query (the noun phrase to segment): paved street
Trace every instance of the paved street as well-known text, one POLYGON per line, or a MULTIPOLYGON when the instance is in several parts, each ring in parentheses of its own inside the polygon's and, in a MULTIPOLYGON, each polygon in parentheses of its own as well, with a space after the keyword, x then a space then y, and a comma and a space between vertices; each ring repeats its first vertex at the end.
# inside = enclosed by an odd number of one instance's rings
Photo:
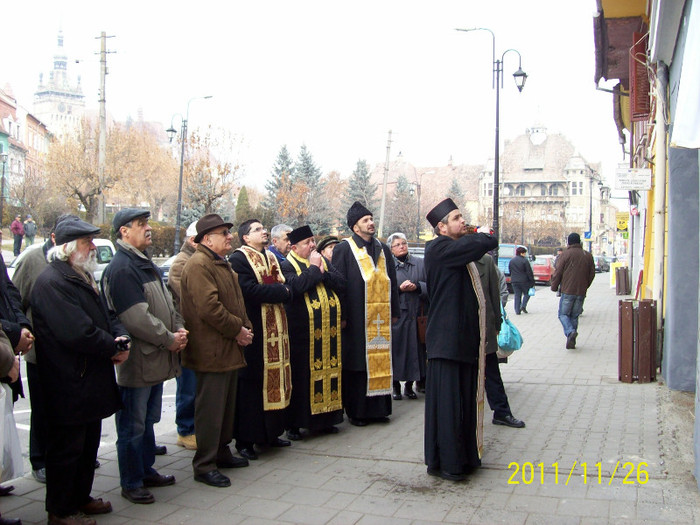
MULTIPOLYGON (((175 446, 174 380, 166 384, 163 417, 156 430, 159 443, 168 444, 168 455, 157 458, 156 469, 177 478, 175 486, 153 489, 157 502, 150 506, 133 505, 120 496, 113 419, 105 420, 93 495, 111 500, 115 512, 97 519, 100 524, 182 524, 264 524, 268 523, 337 524, 507 523, 512 524, 700 523, 700 494, 692 474, 692 454, 679 439, 693 433, 690 412, 678 418, 680 427, 668 430, 674 396, 661 384, 622 384, 617 379, 617 312, 618 298, 609 284, 609 274, 598 274, 585 304, 576 350, 564 350, 565 338, 556 316, 557 297, 542 286, 528 306, 529 314, 513 315, 511 298, 507 311, 524 335, 525 345, 501 368, 514 416, 526 421, 527 429, 515 429, 492 425, 489 410, 486 415, 483 467, 464 483, 453 483, 428 476, 423 461, 423 398, 395 402, 391 423, 358 428, 343 422, 338 435, 311 437, 288 448, 264 451, 249 468, 225 471, 232 479, 231 488, 215 489, 193 481, 190 452, 175 446)), ((24 523, 44 523, 44 488, 29 475, 13 481, 15 494, 0 499, 2 516, 21 517, 24 523)), ((26 454, 29 404, 23 400, 16 404, 16 416, 26 454)))

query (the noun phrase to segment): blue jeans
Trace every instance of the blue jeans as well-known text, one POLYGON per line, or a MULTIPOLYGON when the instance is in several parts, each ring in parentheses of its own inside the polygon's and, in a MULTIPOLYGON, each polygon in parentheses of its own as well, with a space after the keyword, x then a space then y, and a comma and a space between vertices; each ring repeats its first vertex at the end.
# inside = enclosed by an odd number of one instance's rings
POLYGON ((566 336, 575 331, 577 331, 578 325, 578 318, 582 312, 585 296, 570 295, 562 293, 559 304, 558 317, 563 327, 566 336))
POLYGON ((161 420, 163 383, 149 387, 132 388, 128 387, 119 387, 123 404, 123 408, 115 414, 117 433, 117 448, 121 487, 125 489, 131 489, 143 487, 143 478, 157 473, 153 468, 155 460, 155 445, 154 424, 161 420))
POLYGON ((195 433, 194 423, 195 411, 195 398, 197 382, 195 373, 190 369, 182 367, 182 374, 176 378, 177 385, 176 394, 176 416, 175 420, 179 436, 188 436, 195 433))

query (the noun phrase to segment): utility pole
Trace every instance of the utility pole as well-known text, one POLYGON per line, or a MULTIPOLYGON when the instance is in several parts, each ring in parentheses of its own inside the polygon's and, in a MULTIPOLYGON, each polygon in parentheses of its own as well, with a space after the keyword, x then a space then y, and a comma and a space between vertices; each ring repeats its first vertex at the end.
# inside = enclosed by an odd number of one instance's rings
POLYGON ((106 85, 107 65, 106 54, 107 56, 106 43, 106 38, 112 38, 107 36, 105 32, 101 32, 100 37, 95 37, 101 39, 100 62, 100 80, 99 103, 99 127, 98 150, 98 177, 99 185, 97 219, 97 224, 104 224, 106 220, 104 186, 104 178, 106 159, 106 98, 105 89, 106 85))
POLYGON ((380 218, 377 237, 382 239, 385 213, 385 209, 387 186, 388 175, 389 171, 390 153, 391 137, 392 132, 390 129, 388 132, 387 151, 385 164, 384 168, 384 172, 382 190, 382 196, 380 212, 380 218))

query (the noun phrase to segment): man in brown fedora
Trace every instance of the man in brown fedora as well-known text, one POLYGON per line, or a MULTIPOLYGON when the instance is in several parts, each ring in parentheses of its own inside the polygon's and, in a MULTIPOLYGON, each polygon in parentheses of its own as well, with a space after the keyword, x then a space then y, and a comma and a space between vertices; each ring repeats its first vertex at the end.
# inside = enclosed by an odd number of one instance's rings
POLYGON ((195 403, 195 429, 197 449, 193 459, 194 480, 216 487, 230 487, 230 479, 219 472, 218 468, 235 468, 248 466, 247 459, 234 457, 228 445, 233 440, 238 373, 246 364, 242 349, 253 341, 252 325, 246 314, 245 305, 237 276, 224 257, 231 251, 231 223, 225 222, 218 214, 208 214, 197 221, 194 241, 197 245, 195 251, 185 265, 180 285, 182 314, 189 332, 189 343, 182 355, 182 366, 194 370, 197 381, 195 403))

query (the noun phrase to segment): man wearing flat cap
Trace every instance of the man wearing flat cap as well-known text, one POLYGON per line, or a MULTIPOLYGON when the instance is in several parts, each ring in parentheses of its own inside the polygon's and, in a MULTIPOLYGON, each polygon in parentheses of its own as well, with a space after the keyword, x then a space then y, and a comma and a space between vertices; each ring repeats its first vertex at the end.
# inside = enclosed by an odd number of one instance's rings
MULTIPOLYGON (((38 374, 35 349, 32 349, 23 356, 26 364, 27 381, 29 389, 31 409, 29 439, 29 457, 34 478, 41 483, 46 483, 45 470, 45 452, 49 432, 46 409, 43 402, 44 396, 38 374)), ((22 307, 28 319, 32 320, 30 301, 32 290, 37 278, 48 265, 47 254, 55 245, 55 231, 58 224, 64 220, 80 220, 77 216, 68 214, 58 216, 48 238, 40 249, 30 250, 17 264, 13 277, 13 281, 20 293, 22 300, 22 307)))
POLYGON ((49 264, 38 277, 32 289, 30 302, 36 336, 36 362, 49 431, 46 436, 46 509, 49 515, 49 523, 76 523, 84 518, 84 514, 102 514, 112 511, 110 502, 90 497, 94 476, 94 467, 101 436, 101 421, 116 412, 122 404, 115 377, 114 365, 123 366, 129 356, 129 334, 114 314, 109 312, 99 293, 93 274, 97 266, 94 239, 100 229, 79 219, 59 221, 54 232, 56 246, 48 251, 49 264))
POLYGON ((472 469, 480 466, 483 430, 483 393, 486 341, 486 303, 477 266, 473 263, 499 244, 493 236, 480 232, 468 236, 467 224, 455 203, 449 198, 441 202, 430 211, 427 218, 438 237, 426 243, 424 260, 430 306, 426 334, 427 365, 424 433, 425 461, 429 474, 453 481, 462 481, 472 469))
POLYGON ((354 235, 335 246, 332 263, 347 282, 347 291, 341 299, 343 303, 342 318, 345 324, 342 331, 342 396, 345 409, 351 424, 361 427, 373 422, 388 422, 391 411, 392 376, 391 355, 391 324, 397 321, 400 313, 395 268, 389 248, 374 237, 375 229, 372 213, 357 200, 347 212, 347 223, 354 235))
POLYGON ((233 456, 229 446, 233 438, 238 376, 239 370, 246 366, 243 349, 253 341, 252 324, 247 316, 243 297, 236 274, 225 259, 232 247, 231 223, 225 222, 218 214, 208 214, 196 222, 195 251, 183 269, 181 284, 181 309, 189 334, 189 343, 182 355, 183 366, 194 371, 196 378, 194 425, 197 443, 197 450, 193 459, 194 480, 216 487, 230 486, 230 479, 220 472, 218 468, 235 468, 248 466, 247 459, 233 456))
POLYGON ((276 257, 266 249, 269 242, 268 232, 258 219, 250 219, 240 225, 237 232, 243 245, 228 258, 237 275, 245 302, 247 315, 252 323, 254 335, 253 342, 244 351, 247 367, 239 372, 235 428, 236 447, 242 456, 253 461, 258 458, 254 445, 281 447, 290 446, 290 441, 278 438, 285 431, 286 409, 289 405, 292 390, 289 339, 286 313, 283 304, 291 300, 291 289, 285 282, 276 257))
POLYGON ((124 407, 116 414, 117 448, 122 496, 133 503, 142 504, 152 503, 155 499, 149 488, 173 484, 176 479, 171 475, 160 475, 153 467, 155 460, 155 447, 154 424, 160 420, 161 413, 163 382, 180 374, 179 353, 187 345, 187 334, 180 316, 174 308, 171 294, 163 284, 160 270, 144 251, 151 245, 151 228, 148 222, 150 211, 128 208, 115 213, 113 225, 117 238, 117 252, 102 276, 102 293, 110 310, 115 312, 132 337, 132 348, 130 360, 117 366, 117 381, 124 407))
POLYGON ((302 439, 301 428, 314 432, 337 433, 336 425, 343 421, 343 411, 341 391, 341 306, 339 297, 346 289, 346 281, 330 263, 325 260, 317 250, 311 228, 307 224, 289 232, 288 237, 292 248, 281 267, 286 282, 292 289, 293 301, 286 304, 291 350, 291 361, 293 392, 288 410, 287 437, 292 440, 302 439))

